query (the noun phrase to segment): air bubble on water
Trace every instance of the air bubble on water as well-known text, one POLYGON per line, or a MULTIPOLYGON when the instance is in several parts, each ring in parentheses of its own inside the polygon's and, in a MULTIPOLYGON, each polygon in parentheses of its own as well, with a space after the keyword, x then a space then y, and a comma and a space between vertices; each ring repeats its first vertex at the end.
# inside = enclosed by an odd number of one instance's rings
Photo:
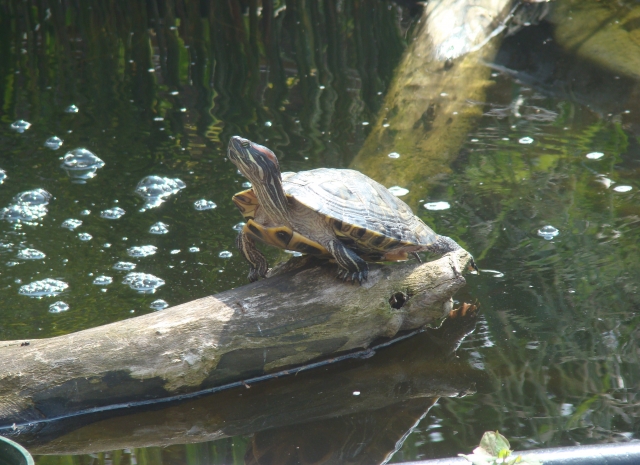
POLYGON ((23 192, 15 196, 12 200, 12 204, 0 210, 0 218, 10 222, 19 223, 32 223, 45 216, 48 211, 46 207, 53 196, 43 189, 36 189, 23 192))
POLYGON ((130 271, 136 268, 136 264, 130 262, 120 261, 115 264, 112 268, 116 270, 123 271, 130 271))
POLYGON ((74 114, 79 112, 79 108, 74 104, 72 104, 65 108, 65 113, 67 113, 74 114))
POLYGON ((44 259, 46 256, 46 254, 36 249, 26 248, 18 251, 17 256, 18 259, 31 260, 37 260, 44 259))
POLYGON ((58 150, 63 144, 63 140, 56 136, 52 136, 45 141, 44 144, 45 147, 54 150, 58 150))
POLYGON ((87 209, 80 211, 80 215, 87 216, 91 214, 91 210, 87 209))
POLYGON ((214 209, 218 206, 212 201, 203 199, 201 199, 194 202, 194 208, 199 211, 202 211, 214 209))
POLYGON ((602 158, 604 155, 604 153, 600 152, 592 152, 587 154, 586 153, 586 158, 590 159, 595 160, 602 158))
POLYGON ((61 313, 66 311, 70 308, 68 304, 62 301, 59 301, 54 303, 49 306, 49 313, 61 313))
POLYGON ((154 121, 159 122, 164 121, 164 117, 158 116, 153 118, 154 121))
POLYGON ((246 181, 248 182, 242 182, 242 187, 246 189, 252 188, 252 186, 251 182, 246 181))
POLYGON ((361 124, 364 126, 366 126, 370 124, 369 122, 365 121, 364 120, 361 124))
POLYGON ((123 284, 127 284, 132 289, 142 293, 153 293, 161 286, 165 284, 165 281, 151 274, 136 272, 131 272, 123 279, 123 284))
POLYGON ((270 127, 272 126, 272 122, 271 121, 267 121, 264 123, 265 127, 270 127))
POLYGON ((537 231, 538 236, 539 236, 546 240, 550 240, 557 236, 559 234, 559 230, 556 228, 550 225, 546 225, 541 228, 537 231))
POLYGON ((602 175, 600 175, 594 180, 604 185, 606 187, 604 188, 609 188, 612 184, 616 184, 614 183, 616 182, 602 175))
POLYGON ((448 202, 444 201, 440 201, 436 202, 428 202, 423 205, 425 209, 433 211, 446 210, 450 208, 450 204, 448 202))
POLYGON ((89 241, 94 237, 90 234, 85 232, 80 232, 82 233, 78 233, 78 238, 82 241, 89 241))
POLYGON ((170 254, 175 255, 180 253, 182 251, 179 249, 174 249, 170 251, 170 254))
POLYGON ((497 278, 502 277, 504 277, 504 273, 497 270, 485 269, 484 267, 482 270, 483 275, 484 274, 486 273, 493 274, 493 276, 497 278))
POLYGON ((11 267, 15 266, 20 264, 20 262, 14 261, 8 261, 10 262, 6 262, 6 266, 11 267))
POLYGON ((121 218, 126 212, 125 211, 125 210, 119 207, 114 207, 114 208, 103 210, 100 214, 101 217, 107 219, 113 220, 121 218))
POLYGON ((21 286, 19 290, 19 294, 31 297, 39 298, 58 295, 69 287, 68 284, 62 281, 49 278, 43 280, 37 281, 21 286))
POLYGON ((408 189, 397 186, 393 186, 389 188, 389 191, 394 195, 398 197, 404 196, 405 195, 409 193, 408 189))
POLYGON ((93 284, 96 285, 101 286, 105 286, 110 284, 113 282, 113 278, 109 276, 102 275, 97 277, 93 280, 93 284))
POLYGON ((387 128, 391 125, 389 123, 385 123, 382 125, 384 128, 387 128))
POLYGON ((534 141, 534 139, 530 137, 526 136, 519 139, 518 142, 521 144, 526 144, 524 145, 532 144, 534 141))
POLYGON ((613 188, 613 190, 617 192, 622 193, 628 192, 632 190, 632 186, 626 185, 620 185, 613 188))
POLYGON ((396 152, 392 152, 388 154, 388 157, 392 159, 396 159, 400 158, 400 154, 396 152))
POLYGON ((151 175, 143 178, 136 187, 135 193, 142 198, 145 202, 140 211, 144 211, 148 209, 157 207, 163 203, 168 197, 177 193, 186 187, 186 184, 181 180, 177 178, 171 178, 151 175))
POLYGON ((231 258, 233 254, 229 251, 221 251, 218 256, 220 257, 218 258, 231 258))
POLYGON ((175 96, 179 95, 179 91, 172 91, 171 90, 170 95, 175 96))
POLYGON ((79 183, 84 183, 95 176, 98 169, 103 167, 105 164, 100 158, 85 148, 76 148, 66 153, 63 159, 62 167, 72 179, 79 183))
POLYGON ((245 222, 240 222, 233 226, 233 229, 237 231, 242 231, 242 230, 246 224, 245 222))
POLYGON ((5 171, 1 169, 0 170, 0 184, 3 184, 7 176, 5 171))
POLYGON ((61 227, 66 228, 70 230, 73 230, 77 228, 83 224, 82 220, 74 219, 66 219, 61 225, 61 227))
POLYGON ((199 252, 200 250, 200 248, 194 246, 189 248, 189 252, 196 253, 194 252, 199 252))
POLYGON ((146 256, 154 255, 157 251, 157 247, 150 245, 146 245, 142 246, 137 246, 127 249, 127 253, 131 256, 137 258, 148 257, 146 256))
POLYGON ((287 250, 285 248, 285 253, 292 254, 292 256, 297 257, 303 256, 302 255, 302 253, 298 252, 299 251, 287 250))
POLYGON ((166 301, 165 301, 161 299, 156 300, 150 304, 150 308, 151 308, 157 311, 162 310, 170 306, 169 305, 166 301))
POLYGON ((31 123, 28 122, 23 120, 18 120, 13 122, 10 126, 11 129, 19 133, 23 133, 30 128, 31 124, 31 123))
POLYGON ((109 248, 113 245, 110 243, 106 243, 102 245, 104 246, 102 247, 109 248))
POLYGON ((150 227, 149 233, 159 235, 166 234, 169 232, 168 227, 168 225, 162 222, 157 222, 150 227))

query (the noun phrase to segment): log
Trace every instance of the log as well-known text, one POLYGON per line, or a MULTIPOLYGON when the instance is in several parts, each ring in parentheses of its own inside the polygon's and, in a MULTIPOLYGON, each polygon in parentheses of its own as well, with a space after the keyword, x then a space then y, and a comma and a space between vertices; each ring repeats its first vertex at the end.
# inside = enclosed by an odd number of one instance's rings
POLYGON ((415 209, 419 199, 424 199, 430 187, 442 181, 451 171, 450 164, 457 156, 462 145, 482 114, 482 106, 470 104, 469 101, 484 102, 487 89, 494 84, 490 77, 491 69, 484 63, 493 59, 500 43, 501 35, 490 41, 495 28, 506 18, 513 5, 511 0, 470 1, 466 0, 441 0, 428 3, 411 43, 398 65, 378 117, 362 147, 349 167, 361 171, 386 186, 399 185, 411 191, 402 199, 415 209), (390 152, 400 153, 397 159, 387 157, 390 152))
MULTIPOLYGON (((321 447, 339 456, 340 451, 359 450, 373 459, 363 461, 362 456, 353 463, 380 463, 440 396, 459 397, 475 392, 475 385, 486 382, 484 372, 470 368, 470 364, 453 356, 455 350, 466 335, 474 330, 477 318, 477 307, 464 305, 452 312, 439 329, 428 331, 378 351, 375 357, 364 360, 355 359, 318 370, 312 370, 254 385, 249 389, 241 387, 157 409, 122 410, 72 418, 12 431, 16 439, 36 454, 82 454, 154 446, 166 447, 175 444, 191 444, 240 435, 254 437, 253 454, 282 453, 280 444, 293 444, 302 450, 321 447)), ((270 463, 286 463, 285 457, 274 458, 270 463)), ((336 458, 325 463, 341 462, 336 458)))
POLYGON ((28 341, 0 342, 0 426, 63 416, 97 407, 136 400, 159 399, 198 391, 366 347, 381 338, 393 338, 400 332, 440 322, 452 308, 451 296, 466 283, 461 274, 471 257, 463 249, 428 263, 407 262, 388 266, 373 265, 367 282, 360 286, 343 283, 335 279, 335 264, 326 263, 310 268, 288 270, 268 279, 158 312, 54 338, 28 341))

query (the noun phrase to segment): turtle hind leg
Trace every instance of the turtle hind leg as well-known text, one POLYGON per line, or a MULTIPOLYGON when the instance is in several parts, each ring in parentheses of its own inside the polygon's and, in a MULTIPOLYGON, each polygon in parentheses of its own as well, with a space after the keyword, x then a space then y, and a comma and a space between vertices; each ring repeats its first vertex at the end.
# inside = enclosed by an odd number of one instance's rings
POLYGON ((268 270, 268 263, 264 255, 258 250, 252 237, 242 231, 241 230, 236 239, 236 244, 243 256, 250 264, 250 270, 248 276, 249 282, 254 282, 261 278, 265 277, 268 270))
POLYGON ((338 240, 330 240, 326 246, 327 249, 336 260, 340 269, 338 274, 338 278, 342 278, 344 282, 349 279, 354 282, 357 281, 361 283, 368 279, 368 264, 354 252, 346 247, 338 240))

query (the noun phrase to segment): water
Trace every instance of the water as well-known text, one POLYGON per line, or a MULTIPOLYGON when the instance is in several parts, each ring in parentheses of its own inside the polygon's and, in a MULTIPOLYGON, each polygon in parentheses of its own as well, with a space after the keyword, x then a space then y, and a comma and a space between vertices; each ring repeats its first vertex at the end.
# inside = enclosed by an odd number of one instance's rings
MULTIPOLYGON (((0 297, 3 304, 0 340, 32 340, 65 334, 157 311, 159 300, 176 305, 247 284, 248 265, 234 246, 243 219, 230 200, 246 181, 226 159, 226 142, 235 133, 269 146, 279 158, 282 169, 292 171, 325 167, 348 168, 375 125, 394 69, 410 36, 410 14, 385 1, 373 8, 356 8, 353 2, 340 2, 341 11, 327 11, 333 2, 307 2, 278 12, 271 24, 218 0, 182 10, 159 6, 157 12, 133 1, 124 9, 66 2, 64 15, 52 7, 50 16, 33 2, 1 15, 0 88, 3 115, 0 202, 0 297), (156 254, 133 259, 127 250, 145 245, 155 247, 156 254), (16 255, 27 248, 43 252, 44 259, 24 260, 16 255), (113 221, 100 215, 116 206, 127 213, 113 221), (54 133, 64 140, 63 151, 44 144, 54 133), (60 314, 48 311, 61 299, 69 308, 60 314), (22 133, 11 127, 21 118, 31 123, 22 133), (218 208, 197 211, 196 200, 218 208), (265 25, 275 39, 264 43, 265 25), (65 113, 72 101, 81 111, 65 113)), ((41 465, 73 462, 166 464, 243 463, 246 455, 263 452, 263 463, 276 465, 298 446, 311 453, 346 453, 369 448, 340 441, 356 437, 358 443, 400 445, 391 461, 450 456, 471 451, 485 430, 500 430, 517 449, 640 438, 638 334, 640 213, 638 199, 640 153, 635 81, 591 68, 589 62, 561 59, 578 70, 559 87, 495 72, 492 86, 459 150, 448 155, 445 168, 422 182, 408 183, 401 175, 431 161, 414 147, 392 147, 376 156, 399 175, 387 184, 409 190, 402 198, 439 234, 450 236, 474 254, 481 269, 455 297, 459 302, 480 302, 482 313, 476 331, 461 344, 457 358, 436 364, 424 376, 415 371, 427 362, 423 339, 408 341, 406 353, 384 366, 387 351, 314 374, 296 376, 232 391, 180 416, 162 408, 149 412, 148 423, 130 422, 131 435, 177 425, 192 436, 176 435, 174 443, 141 442, 137 448, 71 454, 36 456, 41 465), (217 435, 197 436, 200 426, 223 406, 236 413, 251 401, 263 408, 281 388, 289 397, 278 414, 219 428, 217 435), (406 396, 436 373, 448 384, 463 376, 470 384, 430 408, 426 398, 406 396), (388 376, 388 406, 371 402, 371 387, 388 376), (346 382, 349 369, 368 367, 377 375, 354 387, 346 382), (314 393, 315 403, 290 401, 301 392, 314 393), (321 397, 344 382, 346 389, 330 399, 321 397), (548 225, 560 232, 549 239, 539 233, 548 225), (571 79, 588 76, 591 71, 595 84, 571 79)), ((517 62, 540 63, 528 50, 538 42, 528 36, 504 42, 503 55, 512 47, 517 62)), ((107 420, 100 419, 84 444, 108 438, 107 420)), ((75 419, 55 439, 62 441, 82 432, 82 419, 75 419)), ((47 439, 47 430, 14 437, 32 447, 47 439)), ((291 258, 286 252, 263 247, 270 264, 291 258)), ((546 29, 541 39, 554 36, 546 29)))

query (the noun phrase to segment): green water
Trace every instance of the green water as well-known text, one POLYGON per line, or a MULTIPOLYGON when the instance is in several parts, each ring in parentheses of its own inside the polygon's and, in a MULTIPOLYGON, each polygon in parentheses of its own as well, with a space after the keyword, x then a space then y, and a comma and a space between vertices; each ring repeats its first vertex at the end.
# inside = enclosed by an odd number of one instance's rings
MULTIPOLYGON (((8 175, 0 187, 0 209, 11 204, 15 195, 38 187, 53 194, 45 215, 30 224, 0 221, 0 340, 52 337, 154 311, 149 305, 158 298, 174 305, 244 284, 247 267, 234 248, 235 226, 242 219, 229 199, 246 182, 224 157, 229 136, 239 134, 273 148, 284 171, 348 166, 367 136, 375 118, 417 16, 392 3, 336 2, 266 2, 256 11, 257 2, 104 2, 95 0, 80 3, 0 2, 0 167, 8 175), (158 207, 140 211, 145 202, 134 193, 138 182, 149 174, 177 178, 187 184, 158 207), (61 168, 61 156, 83 146, 105 161, 94 177, 81 184, 61 168), (153 293, 140 294, 122 282, 127 272, 112 269, 117 261, 135 262, 137 272, 151 273, 166 282, 153 293), (58 297, 30 298, 19 293, 21 286, 49 277, 69 285, 58 297), (132 258, 127 249, 146 245, 158 247, 154 255, 132 258), (18 254, 27 247, 45 253, 45 259, 24 260, 18 254), (116 220, 102 218, 99 213, 117 206, 126 213, 116 220), (200 199, 214 201, 218 208, 197 212, 193 203, 200 199), (149 234, 149 227, 160 220, 169 226, 166 235, 149 234), (65 141, 56 151, 42 145, 54 134, 65 141), (23 134, 9 128, 19 118, 32 124, 23 134), (60 300, 69 305, 67 312, 50 313, 49 306, 60 300), (83 221, 74 231, 60 227, 69 217, 83 221), (100 274, 114 278, 107 287, 92 284, 100 274), (77 234, 88 233, 93 238, 83 242, 77 234), (74 103, 78 113, 64 111, 74 103)), ((298 418, 263 432, 257 423, 227 437, 162 447, 131 448, 90 455, 35 457, 40 464, 300 463, 300 444, 331 445, 329 430, 371 438, 367 428, 374 428, 389 452, 406 432, 392 461, 448 456, 472 450, 484 431, 500 429, 517 449, 639 439, 638 386, 640 382, 638 333, 640 233, 638 107, 625 107, 638 84, 610 72, 596 72, 600 88, 561 90, 495 73, 482 117, 453 162, 452 173, 431 183, 424 202, 449 202, 448 210, 428 210, 420 203, 410 206, 434 229, 467 245, 484 273, 469 276, 466 288, 455 297, 460 301, 478 301, 483 311, 476 330, 457 351, 476 392, 464 397, 442 397, 434 407, 405 403, 390 410, 407 412, 410 421, 396 421, 390 411, 372 421, 344 413, 306 423, 298 418), (547 241, 537 231, 550 224, 559 232, 547 241), (586 158, 592 152, 603 152, 601 159, 586 158), (267 443, 271 452, 255 459, 267 443)), ((385 359, 381 355, 332 369, 322 382, 330 385, 359 363, 376 370, 385 359)), ((420 340, 415 340, 398 360, 423 357, 420 340)), ((279 381, 260 387, 263 397, 280 389, 279 381)), ((269 260, 285 259, 287 254, 267 249, 269 260)), ((510 41, 502 49, 525 47, 525 42, 510 41)))

